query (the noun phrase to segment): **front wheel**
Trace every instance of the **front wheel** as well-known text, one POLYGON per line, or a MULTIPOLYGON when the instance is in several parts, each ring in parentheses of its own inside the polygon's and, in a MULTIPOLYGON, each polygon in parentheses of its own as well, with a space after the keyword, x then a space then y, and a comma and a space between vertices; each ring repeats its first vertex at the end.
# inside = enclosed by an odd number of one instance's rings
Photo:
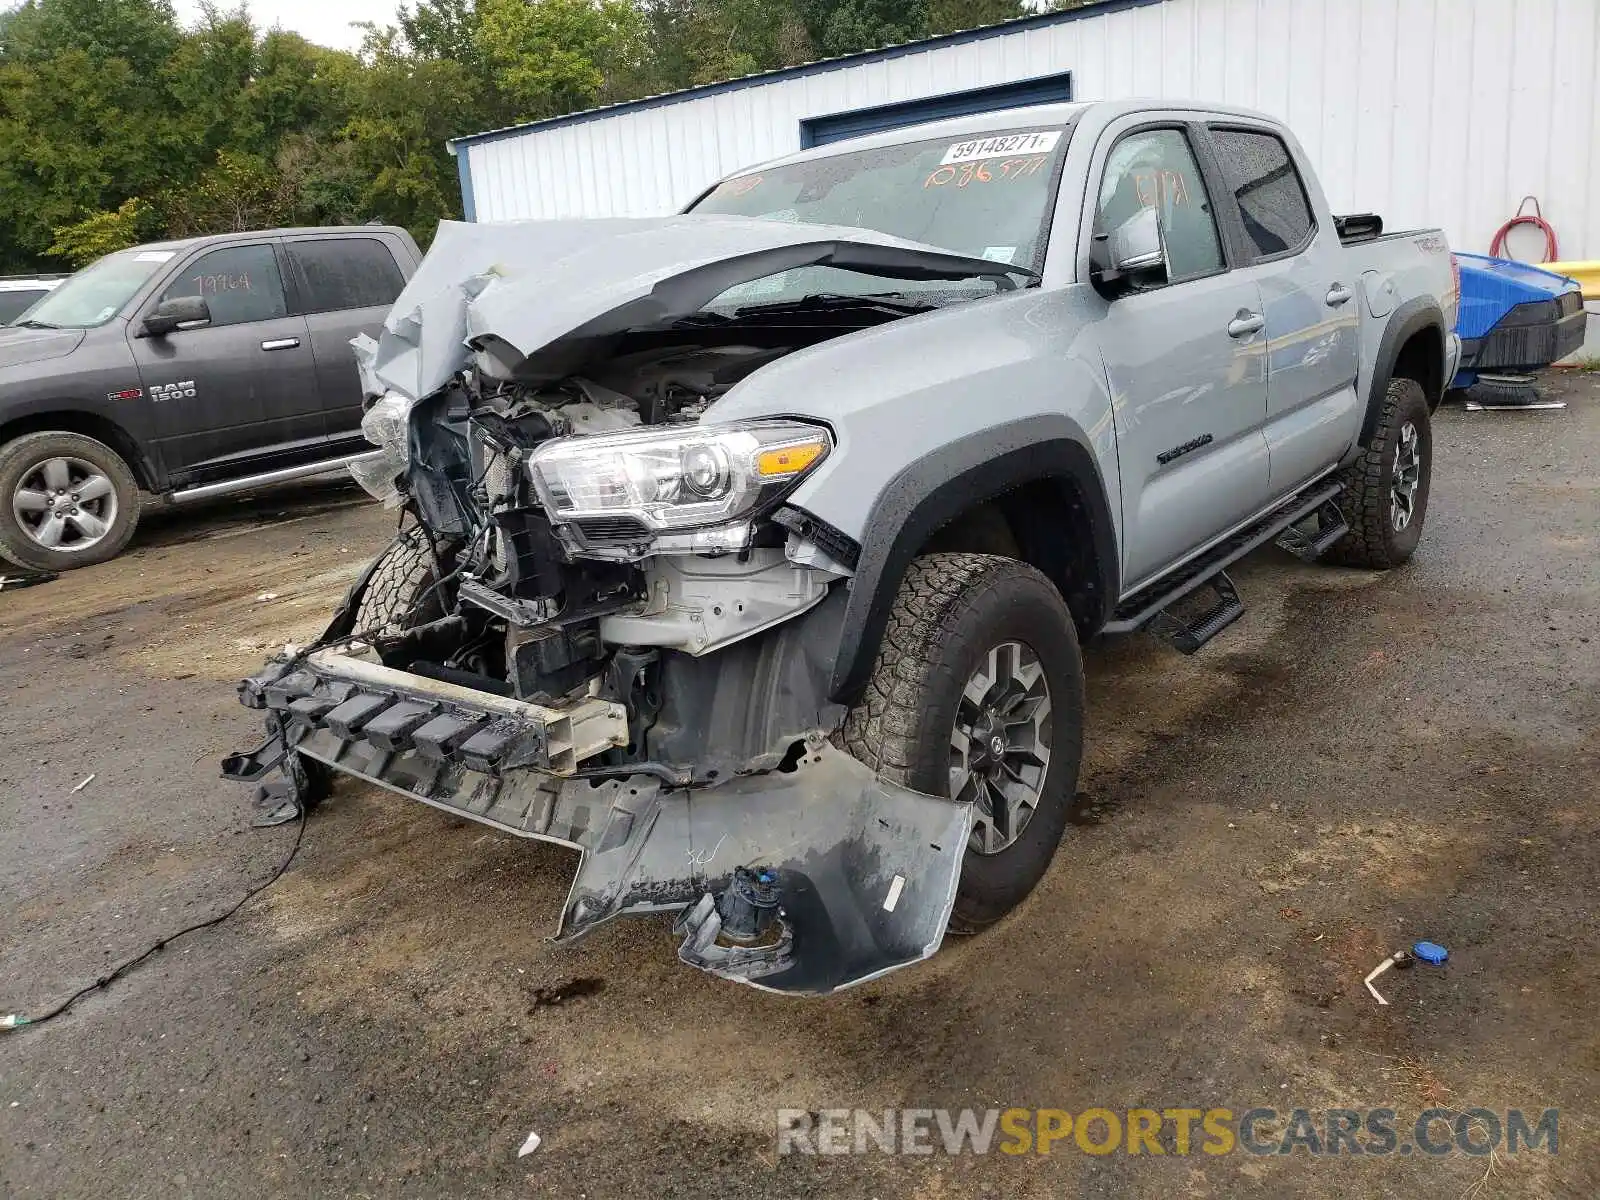
POLYGON ((0 450, 0 557, 31 568, 58 572, 106 561, 120 554, 132 537, 140 516, 138 485, 126 462, 113 449, 90 437, 69 432, 40 432, 22 436, 0 450))
POLYGON ((974 817, 949 928, 956 932, 975 932, 996 922, 1029 895, 1048 868, 1065 828, 1082 755, 1083 675, 1075 627, 1057 591, 1039 571, 1013 559, 975 554, 943 553, 922 556, 911 565, 896 600, 867 691, 844 725, 845 748, 887 780, 918 791, 972 802, 974 817))
POLYGON ((412 526, 399 533, 378 558, 358 606, 354 628, 361 634, 376 638, 391 638, 444 616, 444 600, 437 582, 436 563, 433 549, 425 532, 419 526, 412 526))

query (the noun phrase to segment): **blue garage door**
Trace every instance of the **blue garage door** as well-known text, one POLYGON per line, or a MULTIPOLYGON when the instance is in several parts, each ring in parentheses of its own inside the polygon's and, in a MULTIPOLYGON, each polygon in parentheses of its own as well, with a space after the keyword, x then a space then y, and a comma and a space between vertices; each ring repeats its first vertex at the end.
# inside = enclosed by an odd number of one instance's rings
POLYGON ((1070 71, 915 100, 803 119, 800 123, 801 148, 809 148, 881 131, 937 120, 1029 105, 1071 101, 1070 71))

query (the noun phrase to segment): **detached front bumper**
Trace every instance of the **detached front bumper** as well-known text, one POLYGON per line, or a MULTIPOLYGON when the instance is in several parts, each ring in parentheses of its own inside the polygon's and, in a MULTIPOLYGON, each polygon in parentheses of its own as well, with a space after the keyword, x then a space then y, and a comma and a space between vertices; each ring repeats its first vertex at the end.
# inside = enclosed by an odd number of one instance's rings
MULTIPOLYGON (((795 769, 738 777, 711 787, 688 789, 649 774, 584 773, 584 761, 628 741, 626 713, 619 705, 591 699, 558 709, 503 698, 410 674, 350 654, 323 652, 294 665, 279 663, 239 685, 242 703, 273 715, 279 751, 298 753, 339 771, 520 837, 552 842, 580 851, 580 863, 560 919, 556 940, 575 940, 619 915, 682 911, 680 960, 724 977, 777 992, 822 995, 926 959, 939 948, 951 909, 971 823, 971 806, 889 785, 858 761, 815 738, 795 769), (729 929, 744 929, 733 879, 741 867, 760 874, 777 900, 776 918, 752 941, 730 938, 729 929)), ((261 751, 229 760, 223 773, 238 780, 260 777, 272 743, 261 751)))

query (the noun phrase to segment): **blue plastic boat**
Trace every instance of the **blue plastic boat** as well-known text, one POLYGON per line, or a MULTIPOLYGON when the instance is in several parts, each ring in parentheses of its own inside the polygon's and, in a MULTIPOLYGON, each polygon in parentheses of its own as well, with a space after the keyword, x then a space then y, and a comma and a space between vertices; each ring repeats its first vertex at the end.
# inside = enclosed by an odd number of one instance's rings
POLYGON ((1581 291, 1576 281, 1529 264, 1468 253, 1456 253, 1461 279, 1461 299, 1457 330, 1463 344, 1462 364, 1452 386, 1463 390, 1481 383, 1505 389, 1528 386, 1526 377, 1577 350, 1584 341, 1586 318, 1581 291))

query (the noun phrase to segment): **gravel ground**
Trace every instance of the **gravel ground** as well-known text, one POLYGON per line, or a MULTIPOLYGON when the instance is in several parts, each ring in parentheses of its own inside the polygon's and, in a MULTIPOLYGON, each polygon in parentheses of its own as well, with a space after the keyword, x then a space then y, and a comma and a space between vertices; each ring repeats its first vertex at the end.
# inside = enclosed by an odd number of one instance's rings
MULTIPOLYGON (((1600 376, 1568 373, 1554 383, 1568 409, 1525 414, 1442 412, 1428 532, 1413 564, 1389 575, 1304 566, 1270 549, 1237 572, 1248 615, 1193 660, 1139 638, 1089 649, 1090 749, 1079 816, 1036 896, 989 934, 950 942, 931 963, 821 1003, 766 996, 678 966, 667 918, 620 922, 565 950, 547 943, 574 860, 348 781, 311 819, 288 873, 223 925, 184 938, 59 1020, 0 1038, 0 1194, 8 1196, 897 1196, 1592 1196, 1600 1193, 1600 1036, 1593 1018, 1600 846, 1600 376), (1559 1155, 1085 1155, 1066 1140, 1051 1155, 778 1157, 776 1109, 997 1107, 1393 1108, 1410 1115, 1430 1106, 1561 1109, 1559 1155), (1386 976, 1387 1009, 1373 1004, 1360 980, 1383 955, 1421 937, 1449 946, 1450 964, 1386 976), (515 1154, 530 1129, 545 1143, 525 1159, 515 1154)), ((322 484, 193 512, 154 514, 125 558, 0 600, 0 1011, 39 1011, 164 934, 222 910, 281 866, 297 831, 247 831, 247 791, 217 781, 216 762, 259 730, 231 690, 271 646, 313 635, 338 595, 387 537, 393 519, 346 488, 322 484)))

